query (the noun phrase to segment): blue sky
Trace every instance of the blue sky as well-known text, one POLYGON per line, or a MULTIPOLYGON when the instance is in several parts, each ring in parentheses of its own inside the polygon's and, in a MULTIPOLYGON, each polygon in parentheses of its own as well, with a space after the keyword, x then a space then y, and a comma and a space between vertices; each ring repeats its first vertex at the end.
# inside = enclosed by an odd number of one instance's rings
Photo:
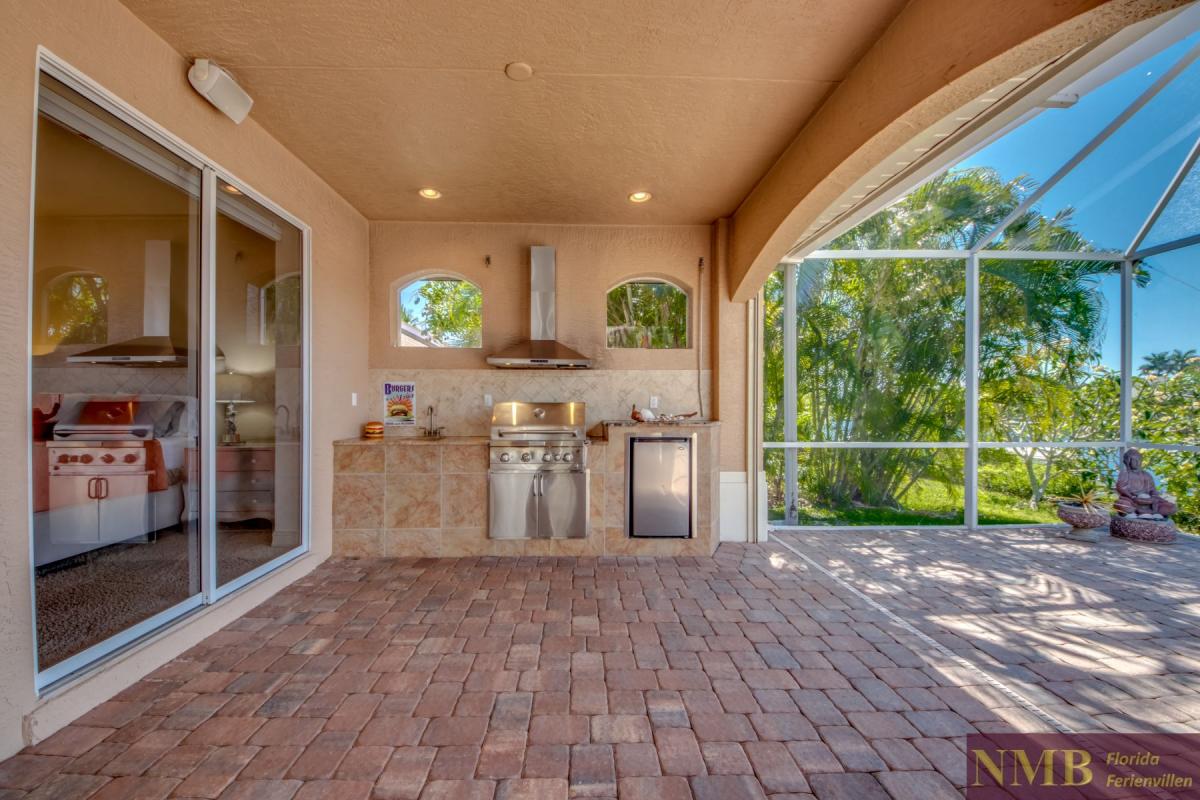
MULTIPOLYGON (((1200 133, 1200 61, 1194 62, 1046 194, 1037 205, 1044 214, 1072 207, 1074 226, 1098 248, 1124 251, 1200 133)), ((1024 174, 1038 183, 1044 182, 1200 40, 1196 33, 1090 92, 1069 109, 1048 109, 961 163, 961 167, 993 167, 1007 180, 1024 174)), ((1200 246, 1147 259, 1151 282, 1135 292, 1133 345, 1135 369, 1147 352, 1200 347, 1200 246)), ((1152 243, 1200 232, 1200 173, 1194 179, 1188 181, 1147 241, 1152 243)), ((1104 278, 1099 284, 1108 306, 1108 329, 1100 360, 1109 367, 1119 369, 1119 280, 1104 278)))

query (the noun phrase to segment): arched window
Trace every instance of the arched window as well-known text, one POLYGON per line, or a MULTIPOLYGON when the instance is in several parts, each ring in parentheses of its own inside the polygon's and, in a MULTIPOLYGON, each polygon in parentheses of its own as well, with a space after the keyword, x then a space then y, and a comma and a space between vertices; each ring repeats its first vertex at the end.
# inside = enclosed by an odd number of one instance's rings
POLYGON ((680 349, 688 347, 688 321, 689 299, 686 291, 664 280, 654 279, 635 279, 621 283, 607 293, 607 343, 610 348, 680 349))
POLYGON ((425 277, 403 284, 396 292, 394 341, 397 346, 432 348, 482 348, 482 293, 478 286, 464 279, 443 275, 425 277))
POLYGON ((260 320, 260 343, 264 345, 297 345, 301 342, 303 313, 303 289, 301 272, 293 272, 278 277, 259 290, 260 320))
POLYGON ((46 286, 43 293, 44 305, 44 331, 49 342, 64 345, 106 344, 108 340, 108 309, 109 293, 106 278, 91 272, 73 272, 55 277, 46 286))

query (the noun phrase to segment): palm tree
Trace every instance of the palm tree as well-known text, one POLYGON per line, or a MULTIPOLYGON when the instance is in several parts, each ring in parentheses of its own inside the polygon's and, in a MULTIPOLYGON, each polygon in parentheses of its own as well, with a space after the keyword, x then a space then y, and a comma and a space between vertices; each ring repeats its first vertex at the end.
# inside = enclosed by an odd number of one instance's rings
MULTIPOLYGON (((842 258, 805 262, 798 271, 798 321, 798 330, 799 422, 801 438, 817 441, 949 441, 962 438, 965 395, 965 270, 962 261, 915 258, 860 260, 848 253, 842 258)), ((1031 382, 1022 380, 1029 351, 1054 350, 1056 373, 1039 379, 1073 382, 1092 361, 1105 319, 1104 297, 1097 289, 1097 277, 1115 270, 1113 264, 1086 259, 1090 245, 1071 226, 1071 208, 1047 217, 1032 209, 1013 222, 993 247, 1081 252, 1076 261, 984 261, 980 266, 985 309, 981 322, 980 367, 986 381, 998 385, 1007 379, 1014 392, 1031 382)), ((973 168, 944 173, 830 243, 830 250, 881 249, 969 249, 1017 207, 1034 185, 1024 177, 1007 182, 992 168, 973 168)), ((808 495, 840 506, 849 503, 896 506, 920 476, 961 483, 961 466, 943 450, 816 448, 806 454, 802 480, 808 495)), ((766 359, 768 369, 782 360, 766 359)))
POLYGON ((1142 364, 1138 369, 1143 375, 1164 376, 1178 373, 1190 367, 1197 358, 1197 351, 1193 349, 1185 350, 1175 349, 1170 352, 1163 351, 1151 353, 1145 356, 1142 364))

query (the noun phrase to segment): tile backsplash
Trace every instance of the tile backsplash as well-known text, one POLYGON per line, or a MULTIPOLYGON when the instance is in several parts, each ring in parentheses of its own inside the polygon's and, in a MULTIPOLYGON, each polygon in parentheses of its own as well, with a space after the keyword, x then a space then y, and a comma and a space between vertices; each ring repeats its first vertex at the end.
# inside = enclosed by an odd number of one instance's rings
MULTIPOLYGON (((416 406, 418 426, 426 424, 425 410, 432 405, 436 410, 438 426, 445 427, 447 435, 488 435, 491 410, 484 405, 484 394, 490 394, 494 402, 515 400, 532 402, 581 401, 587 404, 588 428, 603 420, 628 418, 632 405, 648 407, 651 395, 659 396, 659 410, 673 414, 701 410, 706 418, 711 415, 711 371, 679 370, 525 370, 484 369, 445 370, 429 369, 389 370, 374 369, 370 371, 371 385, 368 409, 372 419, 383 419, 382 387, 384 382, 412 382, 416 384, 416 406), (703 409, 699 407, 700 395, 703 399, 703 409)), ((389 428, 388 434, 416 433, 416 429, 389 428)))
POLYGON ((35 365, 33 372, 34 393, 128 395, 144 394, 159 395, 188 395, 192 376, 187 369, 165 368, 144 368, 113 366, 65 366, 43 367, 35 365))

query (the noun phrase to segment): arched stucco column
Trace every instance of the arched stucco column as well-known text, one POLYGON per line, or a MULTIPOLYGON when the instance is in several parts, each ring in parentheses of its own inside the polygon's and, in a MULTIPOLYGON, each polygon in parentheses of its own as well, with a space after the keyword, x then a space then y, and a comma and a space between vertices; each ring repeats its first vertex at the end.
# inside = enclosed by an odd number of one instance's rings
POLYGON ((1090 41, 1109 36, 1129 24, 1185 4, 1186 0, 913 0, 871 48, 752 191, 734 215, 728 269, 730 298, 743 303, 751 297, 799 237, 847 188, 922 131, 1005 80, 1090 41))

